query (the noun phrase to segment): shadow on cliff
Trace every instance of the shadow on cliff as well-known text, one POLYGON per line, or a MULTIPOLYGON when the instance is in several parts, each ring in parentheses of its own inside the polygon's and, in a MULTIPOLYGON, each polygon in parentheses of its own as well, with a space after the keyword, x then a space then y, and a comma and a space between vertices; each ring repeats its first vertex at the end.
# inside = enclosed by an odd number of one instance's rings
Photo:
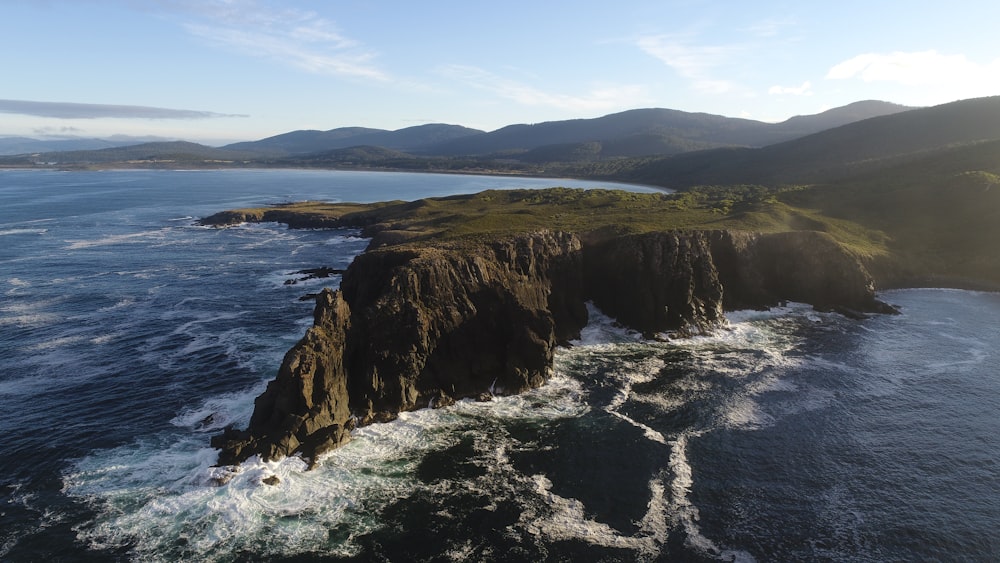
POLYGON ((380 247, 358 256, 344 274, 340 290, 325 289, 317 298, 313 326, 285 356, 277 376, 257 400, 248 430, 229 429, 212 439, 222 465, 237 464, 256 454, 266 461, 299 454, 314 464, 319 455, 348 441, 354 426, 389 420, 401 411, 446 406, 466 397, 489 401, 493 395, 514 394, 542 385, 549 376, 555 347, 577 337, 587 322, 587 300, 622 324, 649 337, 702 335, 725 321, 724 310, 771 307, 789 299, 861 319, 867 313, 889 313, 895 310, 875 298, 874 284, 865 267, 827 234, 810 231, 764 234, 729 231, 658 232, 611 237, 586 243, 572 233, 543 231, 487 241, 380 247))

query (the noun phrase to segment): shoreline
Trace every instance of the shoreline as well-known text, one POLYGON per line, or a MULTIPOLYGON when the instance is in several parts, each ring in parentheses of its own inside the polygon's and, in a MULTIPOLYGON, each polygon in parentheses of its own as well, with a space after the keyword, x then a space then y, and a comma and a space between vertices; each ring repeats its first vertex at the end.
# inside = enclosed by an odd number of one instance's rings
POLYGON ((651 184, 644 184, 609 178, 576 177, 559 174, 540 174, 481 170, 477 171, 447 170, 414 170, 398 168, 340 167, 324 167, 266 166, 255 165, 251 166, 197 166, 191 167, 171 166, 11 166, 0 164, 0 172, 9 171, 97 172, 122 171, 175 171, 179 172, 200 171, 304 171, 327 172, 360 172, 405 174, 444 175, 522 178, 581 181, 599 183, 606 182, 620 186, 630 186, 658 193, 677 193, 677 189, 651 184))

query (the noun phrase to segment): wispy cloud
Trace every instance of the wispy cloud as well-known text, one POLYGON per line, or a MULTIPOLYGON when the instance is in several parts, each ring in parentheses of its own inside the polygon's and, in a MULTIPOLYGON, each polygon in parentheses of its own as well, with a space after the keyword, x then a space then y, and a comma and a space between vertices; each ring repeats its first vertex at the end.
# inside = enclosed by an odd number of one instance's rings
POLYGON ((798 22, 794 19, 789 17, 783 18, 772 18, 758 21, 748 26, 747 31, 751 34, 758 37, 765 38, 777 37, 787 28, 795 26, 798 22))
POLYGON ((685 37, 672 35, 651 35, 638 38, 635 43, 642 51, 666 64, 682 77, 690 81, 694 88, 703 92, 723 95, 739 88, 730 81, 716 78, 712 75, 716 69, 729 63, 733 56, 740 50, 737 46, 693 44, 685 37))
POLYGON ((72 119, 125 118, 160 119, 199 119, 233 117, 248 117, 245 115, 228 114, 205 111, 176 109, 142 106, 76 103, 64 102, 49 102, 14 100, 0 100, 0 113, 27 115, 41 117, 72 119))
POLYGON ((389 81, 389 76, 375 64, 376 54, 357 41, 342 34, 334 23, 311 11, 278 7, 256 0, 161 0, 160 5, 195 20, 182 24, 188 32, 213 44, 245 55, 280 62, 308 72, 381 81, 389 81))
POLYGON ((870 53, 859 55, 835 65, 828 72, 825 78, 837 80, 858 79, 867 82, 892 82, 910 86, 943 85, 961 85, 967 87, 975 85, 995 89, 1000 87, 1000 59, 987 64, 982 64, 971 61, 963 54, 951 55, 941 54, 934 50, 916 52, 870 53))
POLYGON ((812 85, 810 81, 805 81, 802 85, 793 87, 785 87, 777 85, 773 86, 768 90, 769 94, 784 95, 809 96, 813 95, 812 88, 811 90, 812 85))
POLYGON ((477 67, 462 65, 448 65, 438 69, 439 73, 451 79, 459 81, 473 87, 491 92, 499 96, 527 106, 541 106, 573 111, 597 111, 612 110, 649 103, 650 99, 645 88, 638 85, 610 85, 594 87, 583 95, 571 95, 547 92, 519 81, 503 77, 477 67))

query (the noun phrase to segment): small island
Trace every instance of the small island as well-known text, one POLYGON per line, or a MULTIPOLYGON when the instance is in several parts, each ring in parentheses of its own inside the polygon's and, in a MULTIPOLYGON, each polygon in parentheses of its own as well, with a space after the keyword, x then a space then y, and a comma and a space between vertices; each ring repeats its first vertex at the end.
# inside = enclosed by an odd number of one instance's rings
POLYGON ((266 461, 299 454, 313 465, 318 456, 348 441, 353 427, 393 419, 399 412, 448 405, 459 399, 489 400, 495 395, 519 393, 543 384, 548 379, 555 348, 577 337, 588 320, 586 305, 589 301, 623 325, 656 339, 707 333, 725 322, 725 310, 771 307, 789 299, 857 318, 896 310, 877 299, 871 266, 886 272, 895 257, 886 233, 789 203, 802 189, 737 186, 693 189, 679 194, 557 188, 542 190, 495 190, 469 195, 367 204, 309 202, 222 212, 201 220, 201 224, 221 227, 246 222, 282 222, 293 228, 356 228, 372 242, 345 271, 339 289, 324 289, 316 298, 314 324, 285 357, 276 377, 258 398, 247 430, 230 428, 212 440, 221 465, 235 465, 256 454, 266 461))

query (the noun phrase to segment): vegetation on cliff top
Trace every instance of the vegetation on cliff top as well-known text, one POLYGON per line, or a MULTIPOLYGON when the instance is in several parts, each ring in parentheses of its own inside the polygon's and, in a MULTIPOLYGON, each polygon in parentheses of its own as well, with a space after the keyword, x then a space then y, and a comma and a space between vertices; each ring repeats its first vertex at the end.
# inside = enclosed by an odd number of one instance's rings
POLYGON ((411 202, 396 201, 373 204, 302 202, 263 208, 242 209, 221 213, 203 220, 204 224, 222 224, 245 221, 298 221, 297 226, 343 226, 364 228, 367 234, 378 236, 378 244, 409 243, 499 236, 542 229, 576 232, 586 239, 667 230, 740 230, 762 232, 809 230, 827 232, 860 257, 869 258, 886 254, 886 236, 879 231, 802 207, 794 207, 780 200, 784 194, 802 190, 798 187, 774 189, 759 186, 701 186, 683 193, 644 193, 602 189, 588 190, 558 187, 546 189, 489 190, 475 194, 423 199, 411 202))
POLYGON ((721 229, 768 232, 805 230, 825 232, 867 263, 882 287, 922 285, 1000 289, 1000 257, 995 248, 1000 239, 1000 140, 949 148, 903 164, 826 183, 772 187, 760 185, 698 186, 679 193, 641 193, 621 191, 554 188, 543 190, 494 190, 476 194, 372 204, 338 204, 308 202, 222 213, 204 220, 205 224, 223 224, 244 221, 276 221, 305 226, 349 226, 363 228, 381 244, 491 236, 542 229, 572 231, 585 238, 676 229, 698 230, 721 229))
POLYGON ((576 232, 584 237, 679 229, 728 229, 767 232, 806 230, 825 232, 864 260, 883 286, 930 285, 1000 288, 1000 257, 996 251, 1000 229, 1000 96, 959 102, 865 120, 803 138, 758 149, 726 148, 667 157, 545 164, 545 172, 571 176, 623 180, 676 188, 679 194, 571 190, 562 188, 539 191, 512 190, 406 202, 348 206, 308 203, 215 218, 215 224, 249 219, 279 221, 299 226, 354 226, 364 228, 382 244, 520 232, 543 228, 576 232))

